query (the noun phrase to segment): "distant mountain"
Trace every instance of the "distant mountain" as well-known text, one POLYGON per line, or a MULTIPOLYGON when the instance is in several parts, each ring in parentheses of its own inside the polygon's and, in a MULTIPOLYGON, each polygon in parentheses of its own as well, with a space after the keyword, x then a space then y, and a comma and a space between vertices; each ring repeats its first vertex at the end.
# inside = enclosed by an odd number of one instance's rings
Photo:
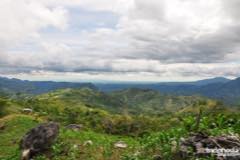
POLYGON ((201 80, 190 82, 164 82, 158 83, 156 84, 167 85, 191 85, 198 86, 202 86, 210 84, 219 83, 225 83, 230 81, 231 80, 224 77, 214 77, 216 78, 206 79, 201 80))
POLYGON ((81 88, 86 87, 94 89, 98 89, 91 83, 80 83, 62 82, 44 81, 30 81, 15 79, 14 78, 12 79, 1 77, 0 78, 0 91, 7 93, 16 93, 35 94, 40 94, 59 89, 70 88, 81 88))
POLYGON ((138 84, 96 84, 99 89, 103 91, 110 92, 123 89, 130 88, 151 89, 159 91, 162 93, 164 93, 176 95, 183 95, 187 96, 192 95, 199 95, 224 101, 225 102, 229 104, 240 105, 240 78, 238 78, 234 80, 230 80, 222 77, 218 77, 218 78, 209 79, 192 82, 178 82, 160 83, 138 84))
POLYGON ((189 90, 189 89, 191 90, 193 88, 206 85, 218 83, 225 83, 230 81, 232 80, 222 77, 217 77, 215 78, 202 80, 190 82, 169 82, 151 83, 96 83, 95 85, 102 91, 109 92, 123 89, 132 88, 133 88, 152 89, 162 91, 171 92, 171 91, 175 92, 175 91, 180 89, 181 91, 181 88, 189 90))
POLYGON ((197 81, 192 83, 192 85, 200 85, 200 86, 212 84, 217 83, 225 83, 231 81, 231 80, 224 77, 216 77, 216 78, 201 80, 197 81))
MULTIPOLYGON (((107 83, 109 84, 98 83, 94 84, 90 83, 78 83, 64 82, 42 81, 29 81, 16 79, 12 79, 0 77, 0 95, 6 95, 14 93, 14 94, 18 93, 31 94, 40 94, 49 92, 60 89, 73 88, 73 89, 80 88, 90 88, 95 90, 99 90, 103 92, 113 92, 121 90, 126 90, 132 88, 139 89, 143 89, 143 90, 147 89, 158 91, 164 94, 169 94, 179 96, 187 96, 198 95, 216 99, 221 100, 229 104, 240 104, 240 77, 234 80, 230 80, 222 77, 220 77, 192 82, 175 82, 153 83, 107 83)), ((99 97, 100 99, 105 97, 99 97)))
POLYGON ((240 104, 240 78, 238 78, 236 79, 223 84, 215 84, 208 86, 206 86, 200 90, 201 93, 206 95, 207 96, 217 98, 222 100, 228 103, 233 104, 240 104))
POLYGON ((196 94, 204 96, 211 98, 217 99, 227 103, 228 104, 232 104, 236 105, 240 104, 240 78, 237 78, 237 79, 226 81, 221 81, 213 83, 209 83, 204 85, 186 85, 184 86, 180 85, 173 87, 165 87, 165 89, 166 90, 161 90, 164 88, 163 86, 159 86, 157 89, 166 93, 171 93, 185 95, 196 95, 196 94))

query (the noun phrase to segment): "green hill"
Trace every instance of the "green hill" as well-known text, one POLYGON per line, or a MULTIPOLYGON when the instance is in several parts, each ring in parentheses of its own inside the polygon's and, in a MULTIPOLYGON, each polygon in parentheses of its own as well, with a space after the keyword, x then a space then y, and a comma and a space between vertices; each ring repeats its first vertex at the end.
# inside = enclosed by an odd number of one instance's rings
POLYGON ((165 112, 175 112, 183 109, 183 108, 195 106, 199 104, 212 105, 210 104, 215 102, 209 99, 197 96, 177 96, 162 94, 158 91, 143 89, 134 89, 136 88, 122 90, 109 93, 105 93, 87 88, 81 89, 67 89, 59 90, 42 95, 36 97, 40 101, 44 100, 51 101, 59 101, 66 106, 84 106, 92 108, 104 109, 112 113, 128 114, 132 114, 136 115, 144 113, 145 114, 153 114, 155 115, 162 114, 165 112))
POLYGON ((148 114, 155 114, 155 115, 164 113, 165 112, 176 112, 184 108, 189 107, 195 106, 199 104, 203 103, 206 105, 208 105, 213 101, 206 98, 201 97, 197 96, 175 96, 167 94, 161 94, 160 92, 148 89, 144 89, 130 88, 132 89, 127 89, 110 93, 111 96, 115 98, 120 100, 124 105, 125 106, 125 110, 132 114, 137 114, 141 113, 148 114))
POLYGON ((36 97, 40 100, 55 101, 62 101, 61 103, 65 104, 67 106, 84 106, 94 108, 101 108, 111 110, 109 111, 116 112, 121 111, 121 109, 124 105, 119 99, 111 96, 111 95, 91 89, 87 88, 84 88, 80 89, 64 89, 55 91, 45 94, 36 97))

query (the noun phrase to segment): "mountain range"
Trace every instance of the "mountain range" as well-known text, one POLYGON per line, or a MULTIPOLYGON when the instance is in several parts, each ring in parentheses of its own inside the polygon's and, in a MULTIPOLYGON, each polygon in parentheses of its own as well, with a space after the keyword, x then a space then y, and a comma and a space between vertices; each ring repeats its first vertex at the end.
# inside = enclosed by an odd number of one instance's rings
POLYGON ((115 90, 119 90, 129 88, 134 88, 151 89, 159 91, 162 93, 178 95, 198 95, 205 96, 211 98, 220 100, 225 102, 229 104, 237 104, 239 103, 240 95, 240 78, 237 78, 233 80, 227 79, 223 77, 217 77, 212 79, 208 79, 192 82, 167 82, 159 83, 137 84, 119 84, 121 83, 115 84, 97 84, 96 86, 101 90, 106 92, 110 92, 115 90))
POLYGON ((151 83, 110 83, 96 83, 95 85, 101 90, 105 92, 109 92, 117 90, 125 89, 130 88, 135 88, 152 89, 157 90, 165 92, 165 91, 167 92, 173 90, 174 92, 180 88, 187 86, 188 88, 191 87, 195 86, 196 87, 202 87, 207 85, 218 84, 222 84, 228 82, 232 80, 222 77, 216 77, 216 78, 200 80, 199 81, 187 82, 169 82, 151 83))
POLYGON ((133 88, 144 89, 149 89, 161 92, 163 94, 167 94, 187 96, 192 95, 199 95, 215 99, 221 100, 229 104, 239 104, 240 94, 240 77, 233 80, 227 79, 223 77, 219 77, 211 79, 207 79, 193 82, 172 82, 150 83, 82 83, 64 82, 42 81, 30 81, 0 77, 0 89, 1 93, 16 93, 37 94, 41 94, 60 89, 71 88, 90 88, 94 90, 98 90, 104 92, 110 92, 117 91, 125 89, 133 88))
POLYGON ((70 88, 80 88, 87 87, 93 89, 98 89, 91 83, 81 83, 63 82, 44 81, 30 81, 17 79, 13 78, 11 79, 3 77, 0 77, 0 91, 2 91, 2 93, 16 93, 35 94, 40 94, 45 93, 59 89, 70 88))

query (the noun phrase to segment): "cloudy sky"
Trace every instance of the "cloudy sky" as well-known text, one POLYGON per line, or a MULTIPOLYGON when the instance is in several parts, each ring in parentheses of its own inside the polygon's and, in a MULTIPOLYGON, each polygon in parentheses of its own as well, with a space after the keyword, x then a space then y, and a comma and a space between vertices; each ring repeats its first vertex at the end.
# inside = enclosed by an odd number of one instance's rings
POLYGON ((113 0, 0 0, 0 75, 34 80, 86 81, 103 80, 128 81, 186 81, 221 76, 233 78, 240 76, 240 0, 234 0, 113 0))

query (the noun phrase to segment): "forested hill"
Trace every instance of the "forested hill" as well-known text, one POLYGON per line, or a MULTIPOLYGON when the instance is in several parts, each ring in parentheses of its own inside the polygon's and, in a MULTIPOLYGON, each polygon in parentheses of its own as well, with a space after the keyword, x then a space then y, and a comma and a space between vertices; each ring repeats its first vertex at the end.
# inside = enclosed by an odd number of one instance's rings
POLYGON ((160 92, 148 89, 140 89, 134 88, 117 91, 109 93, 105 93, 87 88, 80 89, 64 89, 51 92, 43 95, 37 96, 37 99, 41 101, 48 101, 49 103, 54 102, 59 102, 59 104, 64 104, 67 106, 73 106, 71 107, 82 105, 92 108, 100 108, 109 111, 113 113, 119 113, 123 114, 125 113, 137 115, 142 113, 147 114, 152 114, 156 115, 158 114, 162 114, 166 112, 174 112, 179 111, 186 108, 191 107, 197 106, 201 104, 209 106, 210 105, 215 104, 215 101, 205 98, 198 96, 177 96, 162 94, 160 92))

